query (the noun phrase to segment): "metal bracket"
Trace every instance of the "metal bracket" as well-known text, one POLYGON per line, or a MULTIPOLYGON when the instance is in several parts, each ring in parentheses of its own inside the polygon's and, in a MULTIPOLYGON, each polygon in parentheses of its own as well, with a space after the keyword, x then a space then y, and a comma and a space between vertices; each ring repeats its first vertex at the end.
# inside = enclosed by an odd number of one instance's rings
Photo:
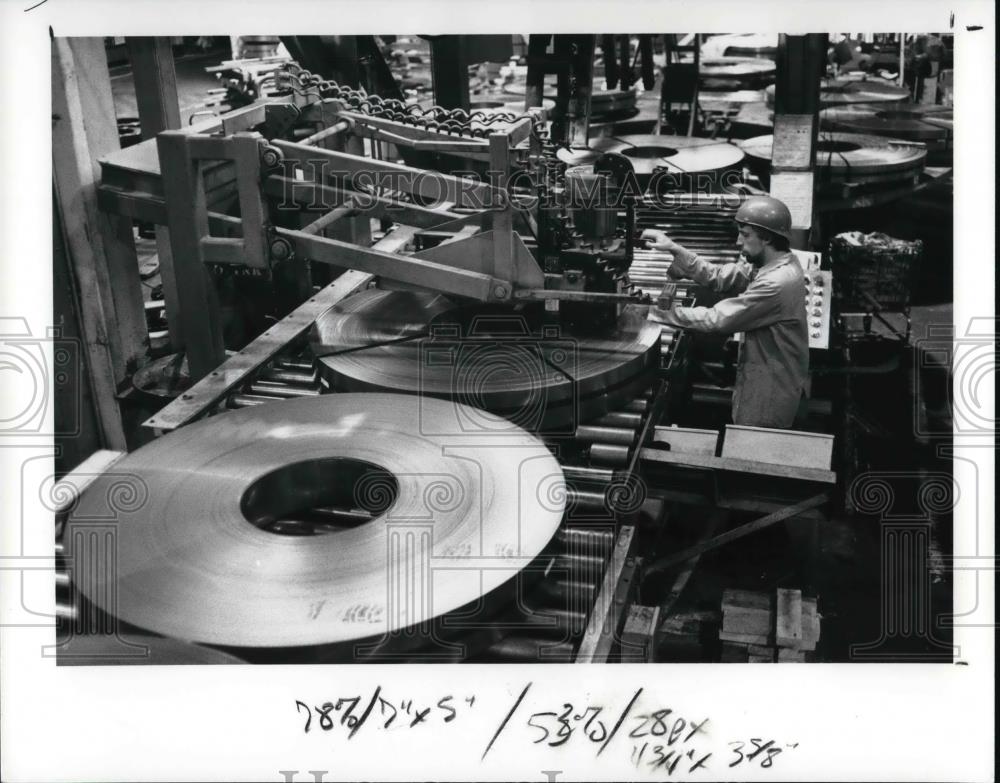
POLYGON ((598 594, 574 663, 599 663, 607 661, 616 641, 620 641, 620 634, 626 618, 627 600, 636 582, 634 553, 637 540, 634 526, 622 526, 618 533, 598 594))
POLYGON ((270 269, 270 260, 266 240, 267 213, 260 186, 262 158, 270 150, 264 150, 263 136, 256 133, 237 133, 225 139, 167 130, 157 137, 164 191, 170 217, 171 240, 175 256, 182 252, 193 252, 202 263, 237 263, 257 269, 270 269), (202 169, 206 160, 226 160, 234 163, 242 227, 242 238, 225 238, 211 236, 209 231, 207 201, 202 169))

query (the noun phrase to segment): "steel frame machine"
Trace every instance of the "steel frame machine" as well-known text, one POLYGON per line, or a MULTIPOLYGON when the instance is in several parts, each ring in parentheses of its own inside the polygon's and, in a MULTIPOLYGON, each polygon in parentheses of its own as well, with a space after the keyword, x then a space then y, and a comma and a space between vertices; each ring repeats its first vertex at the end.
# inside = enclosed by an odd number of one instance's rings
MULTIPOLYGON (((686 337, 647 318, 656 278, 669 267, 670 255, 635 250, 636 223, 667 226, 682 241, 727 253, 723 238, 741 198, 730 193, 677 196, 684 209, 663 212, 642 193, 599 207, 572 201, 580 178, 613 190, 629 172, 614 152, 581 174, 559 162, 542 111, 422 111, 320 80, 292 63, 275 76, 285 94, 121 151, 101 160, 100 209, 169 228, 169 243, 159 244, 164 296, 173 347, 185 350, 194 385, 144 423, 166 444, 188 429, 223 423, 232 408, 252 416, 321 395, 367 395, 377 409, 388 391, 486 409, 536 437, 558 461, 564 493, 556 534, 525 563, 515 592, 490 602, 490 620, 459 611, 429 634, 448 653, 391 644, 350 648, 301 641, 242 643, 204 637, 103 602, 77 584, 64 611, 72 618, 87 601, 139 628, 224 650, 245 661, 343 660, 652 661, 657 629, 704 551, 793 516, 815 526, 834 483, 831 435, 728 426, 723 432, 674 426, 671 412, 684 385, 686 337), (210 266, 266 277, 283 268, 302 281, 303 302, 237 352, 226 352, 210 266), (480 365, 427 372, 427 349, 443 342, 467 352, 470 341, 495 363, 519 350, 542 368, 536 378, 484 377, 480 365), (660 535, 679 506, 708 520, 687 543, 662 552, 660 535), (643 567, 677 572, 668 597, 639 594, 643 567), (720 512, 763 513, 764 517, 713 536, 720 512), (344 270, 325 286, 314 286, 321 265, 344 270), (569 340, 571 363, 553 359, 569 340), (434 161, 437 170, 390 161, 434 161)), ((307 513, 260 521, 270 533, 307 537, 353 529, 385 510, 315 499, 307 513)), ((76 472, 106 472, 133 457, 100 453, 76 472)), ((825 347, 829 315, 816 322, 816 347, 825 347)), ((678 296, 693 302, 698 290, 682 281, 678 296)), ((428 569, 447 566, 437 554, 426 554, 428 569)), ((73 510, 67 509, 60 532, 72 524, 73 510)), ((78 490, 88 481, 69 475, 78 490)))

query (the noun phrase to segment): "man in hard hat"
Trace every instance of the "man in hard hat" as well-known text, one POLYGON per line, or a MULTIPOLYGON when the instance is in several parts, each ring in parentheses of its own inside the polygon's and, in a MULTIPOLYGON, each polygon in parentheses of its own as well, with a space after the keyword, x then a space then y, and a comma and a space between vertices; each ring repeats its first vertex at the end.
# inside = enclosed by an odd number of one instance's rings
POLYGON ((804 303, 805 282, 801 265, 789 249, 792 216, 784 203, 771 197, 753 197, 745 201, 735 216, 739 231, 737 242, 746 260, 724 264, 708 263, 658 230, 645 230, 641 236, 654 249, 672 253, 673 261, 669 274, 673 277, 690 279, 719 293, 732 294, 712 307, 671 307, 672 302, 661 298, 661 321, 676 327, 705 333, 744 333, 744 342, 739 359, 731 413, 735 424, 791 429, 807 394, 809 357, 807 315, 804 303))

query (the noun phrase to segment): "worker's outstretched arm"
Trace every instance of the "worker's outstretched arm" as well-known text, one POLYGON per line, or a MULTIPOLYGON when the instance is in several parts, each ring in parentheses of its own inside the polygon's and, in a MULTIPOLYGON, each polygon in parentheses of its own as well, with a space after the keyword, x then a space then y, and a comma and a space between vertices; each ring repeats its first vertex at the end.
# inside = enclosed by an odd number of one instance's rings
POLYGON ((693 331, 728 334, 756 329, 777 322, 781 309, 781 288, 771 280, 755 280, 741 295, 721 300, 714 307, 676 307, 662 312, 659 317, 666 324, 693 331))
POLYGON ((673 262, 668 273, 674 278, 687 278, 718 293, 739 293, 747 288, 753 278, 754 269, 752 265, 744 261, 722 264, 714 264, 698 258, 696 254, 670 239, 664 232, 651 229, 643 232, 642 239, 648 242, 652 249, 670 252, 673 256, 673 262))

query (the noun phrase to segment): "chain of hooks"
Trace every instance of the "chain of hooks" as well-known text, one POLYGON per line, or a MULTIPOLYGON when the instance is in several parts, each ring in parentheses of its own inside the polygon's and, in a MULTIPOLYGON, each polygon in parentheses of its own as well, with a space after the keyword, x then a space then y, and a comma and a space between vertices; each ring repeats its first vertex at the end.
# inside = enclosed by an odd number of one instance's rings
POLYGON ((477 138, 485 138, 495 131, 497 126, 510 124, 525 118, 533 119, 533 132, 538 132, 543 126, 532 113, 475 110, 468 112, 461 109, 447 109, 437 105, 425 108, 398 100, 369 94, 362 88, 352 88, 341 85, 334 81, 325 80, 305 70, 296 71, 285 69, 277 76, 276 81, 282 88, 305 96, 314 88, 322 98, 339 100, 350 110, 375 118, 388 120, 444 134, 477 138))
POLYGON ((362 88, 350 88, 331 80, 326 80, 301 68, 297 63, 289 63, 274 76, 277 88, 301 95, 317 94, 321 97, 340 101, 347 109, 374 118, 383 119, 459 137, 486 138, 500 125, 507 125, 526 118, 532 121, 532 149, 517 149, 516 156, 520 164, 532 171, 536 190, 540 192, 553 192, 563 186, 566 165, 556 157, 556 148, 546 123, 537 113, 449 109, 437 105, 425 108, 396 99, 389 99, 369 94, 362 88))

